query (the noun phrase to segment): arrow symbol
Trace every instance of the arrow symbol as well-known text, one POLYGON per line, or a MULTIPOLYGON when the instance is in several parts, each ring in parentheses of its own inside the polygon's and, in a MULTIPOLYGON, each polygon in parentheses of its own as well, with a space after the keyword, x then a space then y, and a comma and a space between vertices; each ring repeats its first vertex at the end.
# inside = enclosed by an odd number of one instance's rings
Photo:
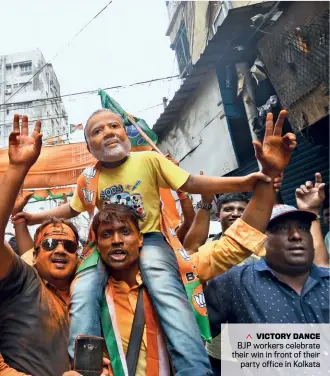
POLYGON ((248 334, 246 338, 247 341, 249 339, 252 340, 252 338, 251 334, 248 334))

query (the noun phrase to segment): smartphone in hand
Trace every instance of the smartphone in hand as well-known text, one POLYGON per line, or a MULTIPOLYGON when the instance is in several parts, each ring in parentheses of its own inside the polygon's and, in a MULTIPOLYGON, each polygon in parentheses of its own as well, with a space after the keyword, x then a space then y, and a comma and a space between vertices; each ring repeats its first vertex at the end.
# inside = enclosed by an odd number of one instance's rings
POLYGON ((74 370, 78 372, 84 376, 99 376, 102 374, 103 366, 103 356, 104 338, 102 337, 79 335, 81 336, 77 336, 75 344, 74 363, 74 370))

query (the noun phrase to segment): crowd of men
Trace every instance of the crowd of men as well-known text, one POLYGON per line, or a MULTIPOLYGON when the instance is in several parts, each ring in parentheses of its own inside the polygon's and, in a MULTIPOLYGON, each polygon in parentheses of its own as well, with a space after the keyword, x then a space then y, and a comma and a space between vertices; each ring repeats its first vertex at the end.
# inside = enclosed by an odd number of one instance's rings
POLYGON ((227 323, 330 323, 328 233, 324 240, 321 224, 322 216, 329 225, 329 204, 328 191, 319 173, 315 173, 315 182, 308 181, 296 189, 297 208, 276 202, 285 169, 296 146, 295 136, 290 133, 282 136, 282 129, 287 113, 283 110, 274 126, 272 114, 267 115, 264 143, 254 141, 256 156, 262 167, 261 172, 238 178, 220 178, 189 174, 175 165, 172 160, 153 152, 130 153, 130 143, 121 118, 107 110, 98 110, 88 119, 85 129, 87 147, 99 162, 79 176, 77 189, 72 200, 46 213, 31 214, 23 211, 29 197, 22 197, 20 190, 31 166, 37 161, 42 145, 41 123, 37 121, 33 133, 28 135, 28 117, 15 115, 8 148, 9 164, 2 182, 2 198, 0 208, 0 376, 28 375, 37 376, 77 376, 84 371, 75 372, 75 342, 78 335, 104 336, 103 375, 155 376, 160 375, 221 375, 221 363, 231 368, 230 350, 220 345, 223 338, 230 333, 220 329, 227 323), (204 343, 184 285, 180 255, 184 258, 200 286, 196 301, 200 309, 207 307, 213 343, 204 343), (161 201, 160 188, 177 190, 184 216, 183 223, 176 229, 165 231, 166 213, 161 201), (78 254, 79 234, 69 219, 84 211, 92 212, 97 207, 98 211, 92 220, 88 241, 82 255, 78 254), (208 241, 211 209, 215 194, 219 194, 218 215, 222 231, 212 241, 208 241), (5 241, 5 230, 10 217, 14 225, 17 250, 5 241), (190 197, 185 192, 202 195, 195 213, 190 197), (40 224, 33 239, 29 235, 28 225, 40 224), (136 329, 142 316, 140 338, 136 329), (179 253, 174 244, 183 244, 179 253), (252 192, 252 198, 241 192, 252 192))

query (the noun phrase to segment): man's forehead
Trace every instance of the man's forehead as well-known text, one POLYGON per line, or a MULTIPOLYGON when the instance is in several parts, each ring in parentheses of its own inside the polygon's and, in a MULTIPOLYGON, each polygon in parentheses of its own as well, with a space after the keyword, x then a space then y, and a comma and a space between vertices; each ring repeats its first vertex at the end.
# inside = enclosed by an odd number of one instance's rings
POLYGON ((75 237, 75 235, 73 231, 68 225, 64 224, 56 224, 58 225, 54 226, 48 228, 46 234, 45 232, 45 236, 53 234, 54 235, 58 235, 71 236, 75 237))
POLYGON ((88 122, 88 128, 90 129, 98 125, 103 124, 109 124, 114 123, 123 124, 122 119, 117 115, 109 111, 101 111, 91 116, 88 122))
POLYGON ((243 201, 230 201, 232 202, 227 202, 222 204, 221 207, 239 206, 245 207, 247 206, 247 202, 243 201))
POLYGON ((134 227, 132 222, 131 220, 127 218, 126 220, 114 220, 110 222, 111 221, 102 221, 99 228, 103 230, 107 229, 108 230, 116 230, 124 227, 128 227, 132 228, 134 227))

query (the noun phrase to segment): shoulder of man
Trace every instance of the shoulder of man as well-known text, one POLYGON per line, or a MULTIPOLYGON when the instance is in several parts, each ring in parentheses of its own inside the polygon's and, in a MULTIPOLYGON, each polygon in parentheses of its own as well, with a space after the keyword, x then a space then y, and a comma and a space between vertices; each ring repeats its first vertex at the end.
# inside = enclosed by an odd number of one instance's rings
POLYGON ((18 296, 23 292, 25 288, 31 288, 32 283, 36 283, 40 284, 41 281, 37 271, 34 267, 30 266, 17 255, 15 255, 15 260, 13 264, 12 268, 7 277, 0 281, 0 292, 1 302, 2 302, 8 299, 12 299, 18 296))
POLYGON ((237 265, 232 267, 231 269, 220 275, 211 280, 216 282, 214 283, 222 283, 222 281, 226 280, 230 280, 232 284, 241 283, 241 279, 239 278, 238 277, 245 273, 249 273, 252 272, 255 266, 258 262, 257 260, 256 262, 237 265))
POLYGON ((314 270, 321 278, 330 278, 330 265, 328 266, 320 266, 313 264, 312 274, 314 270))

